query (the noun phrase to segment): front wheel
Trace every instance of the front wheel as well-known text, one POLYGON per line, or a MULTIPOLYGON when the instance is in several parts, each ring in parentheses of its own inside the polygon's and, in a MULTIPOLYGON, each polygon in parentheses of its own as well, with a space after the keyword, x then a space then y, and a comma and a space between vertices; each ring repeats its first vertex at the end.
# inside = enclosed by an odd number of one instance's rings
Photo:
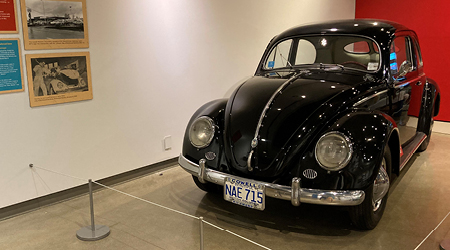
POLYGON ((369 230, 375 228, 379 221, 380 221, 385 209, 387 201, 389 189, 391 172, 391 153, 389 148, 386 144, 384 155, 376 178, 369 188, 365 192, 366 195, 364 201, 360 205, 356 206, 350 207, 350 216, 353 223, 357 228, 365 230, 369 230))

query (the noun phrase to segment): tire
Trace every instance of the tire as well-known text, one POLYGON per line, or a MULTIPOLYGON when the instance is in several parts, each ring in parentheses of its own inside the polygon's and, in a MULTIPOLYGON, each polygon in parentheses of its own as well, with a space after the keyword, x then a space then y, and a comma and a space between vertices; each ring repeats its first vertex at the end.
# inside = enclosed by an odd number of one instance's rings
POLYGON ((201 183, 198 178, 199 177, 193 176, 192 176, 194 181, 197 186, 197 187, 206 192, 211 193, 219 193, 220 191, 220 186, 213 183, 208 182, 206 183, 201 183))
MULTIPOLYGON (((388 188, 387 192, 379 202, 373 202, 374 196, 375 180, 365 192, 365 198, 363 202, 359 205, 350 207, 349 211, 351 220, 355 227, 359 229, 366 230, 370 230, 375 228, 381 219, 385 209, 388 197, 389 190, 388 188)), ((384 168, 387 175, 387 179, 389 180, 388 185, 390 185, 391 172, 392 170, 391 152, 388 145, 386 145, 383 158, 377 178, 380 176, 381 168, 384 168)))

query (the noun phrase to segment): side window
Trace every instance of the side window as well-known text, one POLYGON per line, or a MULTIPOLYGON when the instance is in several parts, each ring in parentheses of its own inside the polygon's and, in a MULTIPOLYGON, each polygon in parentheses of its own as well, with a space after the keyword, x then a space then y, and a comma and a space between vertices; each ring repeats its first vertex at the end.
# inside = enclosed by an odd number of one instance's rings
POLYGON ((379 51, 378 46, 374 43, 376 42, 372 42, 372 46, 375 53, 379 53, 379 51))
POLYGON ((421 52, 419 44, 417 40, 415 39, 413 39, 415 47, 415 53, 417 57, 418 67, 419 68, 423 66, 423 64, 421 52))
POLYGON ((289 65, 288 63, 289 53, 291 49, 292 41, 292 39, 289 39, 278 44, 271 52, 266 62, 265 67, 267 69, 272 69, 277 68, 288 67, 289 65))
POLYGON ((406 61, 413 63, 412 58, 412 52, 411 47, 409 42, 410 38, 408 37, 397 37, 393 42, 391 45, 390 52, 390 67, 391 75, 395 77, 399 73, 398 71, 401 65, 406 61))
POLYGON ((346 45, 344 48, 345 51, 350 53, 359 54, 366 54, 370 52, 370 50, 368 42, 364 41, 357 41, 359 42, 354 42, 346 45))

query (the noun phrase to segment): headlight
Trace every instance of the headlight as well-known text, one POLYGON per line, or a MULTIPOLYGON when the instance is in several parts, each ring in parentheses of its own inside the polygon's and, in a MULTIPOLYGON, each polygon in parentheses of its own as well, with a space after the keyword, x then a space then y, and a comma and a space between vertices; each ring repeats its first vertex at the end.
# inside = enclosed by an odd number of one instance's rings
POLYGON ((348 137, 338 132, 329 132, 320 138, 316 145, 315 152, 316 159, 320 166, 327 170, 334 171, 340 170, 346 166, 350 160, 353 151, 352 149, 352 145, 348 137))
POLYGON ((215 130, 215 126, 213 121, 211 118, 204 116, 198 118, 194 121, 190 127, 189 132, 189 138, 191 142, 192 145, 198 148, 203 148, 209 145, 212 140, 214 136, 215 130))

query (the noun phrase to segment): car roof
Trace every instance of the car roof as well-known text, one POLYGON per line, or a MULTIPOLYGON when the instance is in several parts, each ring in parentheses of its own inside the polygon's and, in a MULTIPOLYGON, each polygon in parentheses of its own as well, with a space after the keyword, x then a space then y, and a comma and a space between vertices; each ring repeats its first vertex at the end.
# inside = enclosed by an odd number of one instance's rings
POLYGON ((372 38, 379 43, 388 42, 396 32, 403 31, 411 31, 408 28, 400 24, 393 22, 384 20, 372 19, 350 19, 346 20, 340 20, 310 24, 303 25, 291 28, 281 33, 272 40, 272 44, 290 37, 302 35, 334 35, 338 34, 347 35, 351 34, 365 36, 372 38))

